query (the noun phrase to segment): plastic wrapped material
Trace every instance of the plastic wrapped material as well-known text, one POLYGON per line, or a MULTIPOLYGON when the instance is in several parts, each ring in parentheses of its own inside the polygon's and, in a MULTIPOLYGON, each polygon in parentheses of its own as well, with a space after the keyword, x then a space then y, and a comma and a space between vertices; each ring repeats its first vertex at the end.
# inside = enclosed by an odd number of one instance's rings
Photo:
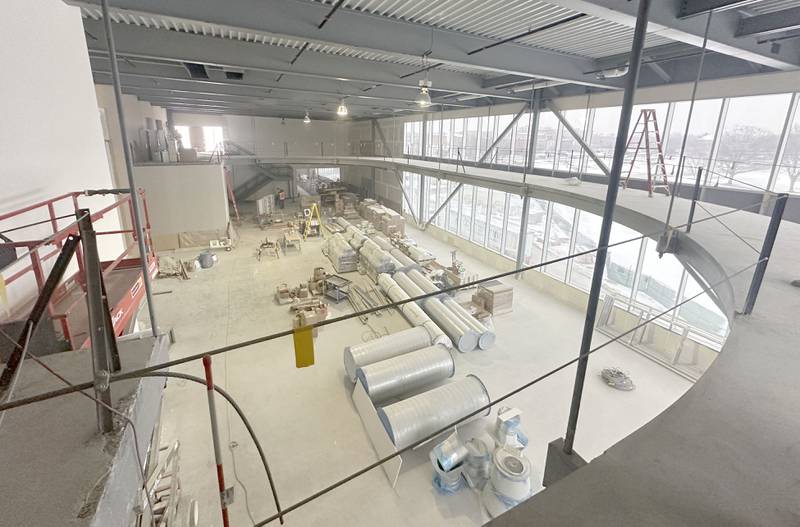
POLYGON ((432 459, 435 459, 441 469, 449 471, 458 466, 468 457, 468 451, 465 445, 461 443, 458 433, 455 432, 446 439, 438 444, 432 449, 431 454, 432 459))
MULTIPOLYGON (((399 309, 409 323, 414 326, 422 326, 428 331, 432 344, 442 344, 448 347, 452 347, 452 342, 445 334, 416 303, 410 302, 399 306, 399 309)), ((387 274, 382 274, 378 276, 377 282, 392 302, 399 302, 410 298, 398 284, 387 274)))
POLYGON ((352 225, 349 221, 342 217, 337 217, 335 220, 337 224, 341 227, 346 230, 351 227, 352 227, 352 225))
POLYGON ((434 345, 361 367, 357 369, 356 376, 373 402, 378 402, 408 394, 446 379, 453 376, 455 369, 453 358, 446 347, 439 345, 434 345))
POLYGON ((361 261, 368 275, 377 281, 377 275, 384 273, 393 273, 395 270, 393 259, 388 253, 384 251, 373 241, 365 238, 359 252, 361 261))
MULTIPOLYGON (((365 242, 369 240, 363 233, 362 231, 351 225, 345 232, 349 235, 349 242, 352 248, 359 252, 365 242)), ((348 238, 346 235, 345 238, 348 238)))
POLYGON ((371 237, 371 238, 379 247, 385 251, 389 252, 395 248, 392 244, 390 240, 384 236, 376 234, 371 237))
MULTIPOLYGON (((451 312, 436 298, 428 298, 421 301, 424 310, 449 337, 458 350, 462 352, 472 351, 478 344, 478 334, 451 312)), ((417 297, 426 294, 404 272, 397 272, 393 277, 397 284, 411 297, 417 297)))
MULTIPOLYGON (((496 337, 495 333, 481 323, 456 301, 451 297, 442 295, 441 300, 447 309, 451 311, 454 315, 471 329, 479 335, 478 342, 478 348, 485 350, 491 348, 494 344, 496 337)), ((417 269, 409 269, 406 273, 411 280, 421 289, 426 293, 431 293, 439 291, 438 287, 417 269)))
MULTIPOLYGON (((390 405, 378 408, 378 415, 391 440, 398 449, 406 447, 418 441, 489 404, 490 400, 488 392, 481 380, 472 374, 460 380, 452 382, 390 405)), ((490 410, 471 416, 471 419, 487 415, 490 410)))
POLYGON ((346 241, 342 235, 337 233, 327 239, 327 255, 337 273, 357 271, 358 257, 356 252, 346 241))
POLYGON ((493 455, 493 467, 491 476, 489 481, 483 490, 481 500, 489 515, 494 518, 517 505, 529 497, 532 491, 531 482, 531 466, 529 460, 517 451, 498 448, 493 455))
POLYGON ((470 486, 475 489, 482 490, 490 477, 492 465, 492 451, 483 440, 476 438, 472 438, 466 442, 465 447, 467 451, 466 461, 464 467, 464 476, 470 486))
POLYGON ((418 263, 423 265, 431 262, 435 260, 435 257, 428 251, 419 247, 415 246, 408 246, 408 252, 411 259, 418 263))
POLYGON ((344 351, 344 364, 346 372, 351 381, 355 382, 357 368, 381 361, 428 346, 433 342, 427 328, 420 326, 407 329, 394 333, 360 344, 346 347, 344 351))
POLYGON ((398 260, 402 265, 402 267, 410 267, 419 265, 415 262, 398 248, 390 249, 390 254, 398 260))

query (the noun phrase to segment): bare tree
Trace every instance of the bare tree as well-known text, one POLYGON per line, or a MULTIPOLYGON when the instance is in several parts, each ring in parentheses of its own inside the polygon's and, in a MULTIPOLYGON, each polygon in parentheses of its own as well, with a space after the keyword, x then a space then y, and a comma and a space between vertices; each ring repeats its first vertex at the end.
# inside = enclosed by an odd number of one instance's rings
POLYGON ((735 127, 724 134, 719 150, 715 167, 720 177, 729 181, 737 176, 737 174, 753 170, 753 164, 760 162, 768 163, 768 159, 758 159, 760 153, 769 151, 771 147, 773 152, 776 139, 775 134, 760 127, 740 125, 735 127))

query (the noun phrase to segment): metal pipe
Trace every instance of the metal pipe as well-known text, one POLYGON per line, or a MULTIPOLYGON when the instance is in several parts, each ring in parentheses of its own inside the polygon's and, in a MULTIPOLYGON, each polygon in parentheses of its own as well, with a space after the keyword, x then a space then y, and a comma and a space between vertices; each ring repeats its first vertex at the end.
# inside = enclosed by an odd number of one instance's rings
POLYGON ((145 235, 141 219, 141 208, 133 171, 133 160, 128 137, 124 113, 120 77, 109 9, 108 0, 101 0, 102 12, 111 68, 112 85, 114 91, 126 168, 135 230, 141 261, 143 280, 151 326, 152 336, 158 336, 157 320, 155 314, 152 286, 148 268, 148 254, 145 242, 145 235))
POLYGON ((617 134, 613 161, 609 178, 602 223, 598 240, 598 248, 588 302, 578 363, 569 417, 563 450, 567 455, 572 453, 576 428, 588 361, 587 353, 591 347, 595 321, 602 284, 613 216, 617 198, 635 92, 638 82, 642 52, 647 32, 648 16, 651 0, 639 0, 638 12, 630 60, 617 134))
POLYGON ((431 337, 426 329, 422 326, 416 326, 356 345, 348 346, 344 349, 343 360, 346 373, 351 382, 355 382, 357 370, 370 364, 382 361, 419 349, 432 345, 431 337))
POLYGON ((680 185, 683 175, 685 160, 684 155, 696 98, 696 94, 702 73, 707 49, 708 36, 712 19, 713 9, 708 12, 703 42, 698 69, 693 86, 684 134, 679 155, 679 169, 676 177, 675 186, 671 196, 664 227, 666 232, 670 227, 669 223, 671 218, 675 196, 679 191, 680 185))
POLYGON ((693 220, 697 202, 700 198, 703 169, 702 167, 697 167, 697 174, 695 183, 693 193, 686 229, 686 233, 690 233, 691 231, 693 220))
POLYGON ((224 527, 230 527, 228 512, 227 508, 228 500, 226 491, 222 461, 222 455, 220 446, 217 417, 214 396, 214 385, 212 376, 211 361, 211 356, 205 355, 202 360, 204 369, 207 391, 212 437, 216 468, 222 519, 224 527))
POLYGON ((759 257, 759 262, 755 269, 742 314, 748 315, 752 313, 766 270, 771 254, 789 195, 788 193, 782 193, 777 195, 769 224, 765 236, 761 251, 759 257))

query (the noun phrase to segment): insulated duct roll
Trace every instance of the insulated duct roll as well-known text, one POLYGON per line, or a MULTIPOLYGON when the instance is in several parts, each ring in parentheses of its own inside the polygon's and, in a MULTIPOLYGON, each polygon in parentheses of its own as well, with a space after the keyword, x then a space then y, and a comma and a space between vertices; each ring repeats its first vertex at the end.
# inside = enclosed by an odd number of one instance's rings
POLYGON ((351 227, 352 227, 352 224, 344 218, 342 217, 337 217, 335 220, 337 224, 341 227, 346 230, 351 227))
POLYGON ((362 262, 366 264, 372 272, 369 275, 376 276, 383 273, 392 273, 396 270, 390 254, 382 250, 376 243, 366 238, 359 252, 362 262))
POLYGON ((341 234, 337 233, 327 239, 327 255, 331 262, 334 268, 338 272, 350 272, 357 270, 358 256, 354 249, 350 246, 341 234))
MULTIPOLYGON (((452 347, 452 342, 445 334, 416 303, 411 302, 398 306, 401 312, 410 324, 414 326, 422 326, 428 331, 432 344, 442 344, 448 347, 452 347)), ((394 303, 410 298, 396 282, 387 274, 380 274, 377 281, 379 285, 394 303)))
POLYGON ((431 345, 432 339, 427 329, 422 326, 410 328, 363 343, 346 347, 344 351, 344 366, 347 374, 351 381, 355 382, 357 368, 388 359, 431 345))
MULTIPOLYGON (((387 406, 378 409, 378 414, 391 440, 398 449, 406 447, 422 439, 453 422, 474 412, 490 403, 489 395, 484 385, 477 376, 469 375, 463 379, 441 386, 387 406)), ((484 412, 472 418, 488 415, 489 409, 484 412)))
POLYGON ((416 266, 417 264, 409 257, 398 248, 394 248, 390 250, 390 254, 398 260, 402 265, 404 267, 416 266))
POLYGON ((390 240, 384 236, 380 235, 375 235, 371 238, 382 250, 389 252, 395 248, 392 244, 390 240))
POLYGON ((373 402, 380 402, 412 392, 452 377, 455 371, 455 366, 453 358, 447 348, 441 345, 434 345, 361 367, 356 370, 356 376, 373 402))
MULTIPOLYGON (((444 295, 441 299, 442 303, 456 316, 479 335, 478 346, 484 350, 491 348, 494 344, 496 337, 495 333, 480 322, 456 301, 452 298, 444 295)), ((439 291, 438 287, 417 269, 411 269, 405 272, 409 278, 426 293, 431 293, 439 291)))
POLYGON ((357 251, 359 251, 363 245, 368 239, 360 230, 350 225, 346 232, 351 236, 349 240, 350 245, 357 251))
MULTIPOLYGON (((460 352, 468 352, 474 350, 478 343, 478 334, 445 307, 440 300, 433 298, 427 298, 422 301, 423 309, 450 338, 460 352)), ((396 272, 393 278, 409 297, 416 297, 424 295, 424 291, 420 288, 403 272, 396 272)))

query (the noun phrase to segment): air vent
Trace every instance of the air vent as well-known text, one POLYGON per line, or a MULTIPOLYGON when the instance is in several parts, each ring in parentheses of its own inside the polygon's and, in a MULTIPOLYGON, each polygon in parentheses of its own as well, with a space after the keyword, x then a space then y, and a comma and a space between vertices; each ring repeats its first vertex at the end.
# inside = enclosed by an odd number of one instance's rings
POLYGON ((232 80, 242 80, 243 78, 243 72, 233 71, 225 71, 225 75, 227 79, 232 80))
POLYGON ((183 63, 189 74, 191 78, 196 79, 208 79, 209 77, 207 72, 205 66, 201 64, 184 62, 183 63))

